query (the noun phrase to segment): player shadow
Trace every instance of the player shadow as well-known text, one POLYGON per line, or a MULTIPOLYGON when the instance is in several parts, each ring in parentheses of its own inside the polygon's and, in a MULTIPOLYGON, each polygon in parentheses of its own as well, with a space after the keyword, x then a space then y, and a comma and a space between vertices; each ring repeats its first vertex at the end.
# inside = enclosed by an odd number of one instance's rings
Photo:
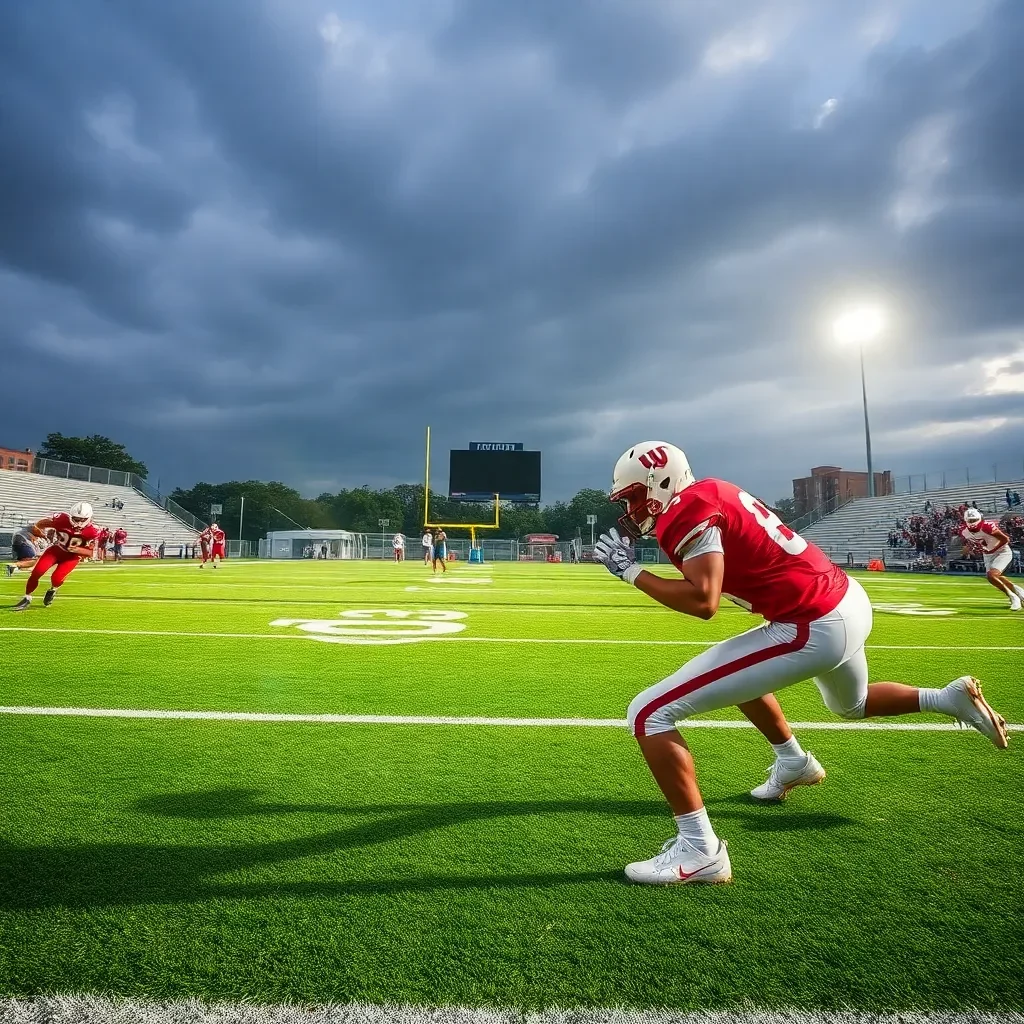
MULTIPOLYGON (((87 842, 37 846, 0 843, 0 910, 27 910, 55 907, 78 909, 107 906, 186 903, 229 898, 256 899, 286 896, 332 896, 556 887, 600 882, 624 884, 619 856, 583 869, 513 873, 503 868, 503 850, 497 842, 487 873, 430 871, 430 861, 409 860, 407 855, 386 856, 388 843, 467 825, 558 815, 611 815, 646 821, 666 822, 668 817, 662 800, 616 800, 585 799, 334 805, 259 802, 255 790, 231 789, 159 795, 141 800, 136 808, 146 814, 195 821, 250 819, 298 814, 358 818, 344 827, 288 838, 241 844, 210 843, 204 832, 178 843, 87 842), (315 880, 253 879, 305 858, 320 858, 315 880), (379 856, 349 858, 347 853, 381 847, 379 856), (376 865, 381 878, 352 877, 366 872, 368 865, 376 865)), ((790 815, 797 828, 822 828, 822 815, 790 815)), ((749 811, 722 807, 715 818, 748 818, 749 811)), ((638 856, 644 853, 647 843, 663 838, 660 831, 639 841, 638 856)), ((557 853, 560 831, 571 836, 571 830, 552 831, 552 852, 557 853)))

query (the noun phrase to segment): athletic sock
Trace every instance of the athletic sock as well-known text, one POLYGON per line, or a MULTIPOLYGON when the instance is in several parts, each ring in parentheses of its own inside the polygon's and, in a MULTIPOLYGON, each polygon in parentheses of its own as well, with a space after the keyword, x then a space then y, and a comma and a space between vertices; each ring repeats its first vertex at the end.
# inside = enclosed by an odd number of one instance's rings
POLYGON ((713 854, 718 848, 718 839, 712 827, 705 807, 701 807, 699 810, 675 816, 679 836, 699 852, 709 855, 713 854))
POLYGON ((791 761, 806 760, 806 755, 799 742, 794 735, 789 740, 780 744, 771 744, 772 748, 775 753, 777 759, 783 761, 791 761))
POLYGON ((919 707, 922 712, 934 712, 956 717, 955 711, 952 703, 944 689, 926 688, 919 689, 919 707))

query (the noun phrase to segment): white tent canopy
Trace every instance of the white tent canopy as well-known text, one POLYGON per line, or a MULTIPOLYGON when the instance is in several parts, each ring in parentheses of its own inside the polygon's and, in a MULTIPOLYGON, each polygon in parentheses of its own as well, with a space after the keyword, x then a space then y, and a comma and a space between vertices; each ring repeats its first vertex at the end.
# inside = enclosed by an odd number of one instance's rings
POLYGON ((273 531, 268 533, 265 543, 265 557, 276 559, 322 558, 325 549, 327 558, 355 559, 365 557, 366 535, 343 530, 311 529, 307 530, 273 531))

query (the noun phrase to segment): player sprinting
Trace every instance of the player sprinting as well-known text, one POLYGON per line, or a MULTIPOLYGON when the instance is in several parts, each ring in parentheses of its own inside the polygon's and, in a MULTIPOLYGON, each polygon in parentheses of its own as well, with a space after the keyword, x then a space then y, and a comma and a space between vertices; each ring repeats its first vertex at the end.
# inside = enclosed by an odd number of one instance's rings
MULTIPOLYGON (((1006 722, 985 702, 978 680, 966 675, 939 689, 918 689, 896 682, 869 683, 864 645, 872 627, 872 610, 865 590, 814 546, 788 528, 756 498, 726 481, 712 478, 695 481, 684 452, 666 442, 644 442, 626 451, 615 464, 611 499, 626 506, 619 524, 635 538, 653 535, 684 578, 666 579, 643 570, 616 530, 602 535, 594 554, 613 574, 669 608, 706 620, 717 612, 722 595, 767 619, 764 625, 717 644, 633 699, 627 720, 651 772, 676 817, 677 833, 655 857, 626 866, 628 879, 646 884, 725 883, 733 877, 728 852, 710 823, 695 776, 693 759, 675 724, 684 718, 734 705, 749 709, 778 689, 813 677, 827 708, 846 719, 931 712, 946 714, 978 730, 1000 749, 1007 746, 1006 722)), ((824 774, 817 762, 796 746, 779 752, 768 781, 777 788, 819 781, 824 774)), ((783 717, 786 739, 796 741, 783 717)))
POLYGON ((61 585, 81 560, 91 558, 100 530, 91 522, 93 509, 88 502, 78 502, 67 513, 61 512, 36 522, 31 529, 33 536, 44 537, 47 530, 54 530, 53 542, 42 554, 33 569, 26 583, 25 596, 12 610, 23 611, 30 607, 34 593, 42 576, 52 569, 50 586, 44 597, 44 606, 50 607, 61 585))
POLYGON ((987 580, 995 587, 1009 597, 1010 611, 1021 611, 1024 597, 1024 590, 1004 575, 1013 558, 1009 537, 996 525, 985 520, 981 512, 977 508, 969 507, 963 512, 964 526, 959 532, 965 546, 978 546, 982 551, 987 580))

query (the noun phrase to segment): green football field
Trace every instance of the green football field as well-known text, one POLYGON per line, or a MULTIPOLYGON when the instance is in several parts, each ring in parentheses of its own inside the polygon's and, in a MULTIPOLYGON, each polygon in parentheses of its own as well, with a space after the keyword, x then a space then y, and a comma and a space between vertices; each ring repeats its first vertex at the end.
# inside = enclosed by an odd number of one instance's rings
MULTIPOLYGON (((623 864, 653 855, 675 827, 622 721, 630 698, 712 643, 758 622, 730 605, 708 624, 670 613, 592 565, 460 565, 436 581, 420 563, 232 562, 215 571, 171 562, 80 568, 52 607, 0 615, 3 671, 0 722, 0 994, 97 993, 163 998, 519 1007, 1024 1009, 1024 732, 1002 753, 975 732, 839 728, 809 683, 779 695, 802 741, 827 767, 827 781, 776 806, 756 806, 745 794, 764 777, 772 751, 732 710, 708 716, 721 725, 685 725, 715 829, 729 842, 736 882, 724 887, 643 888, 624 882, 623 864), (102 709, 160 714, 97 716, 102 709)), ((872 677, 935 686, 968 672, 982 678, 989 701, 1012 723, 1024 723, 1024 623, 983 580, 871 574, 865 581, 877 610, 869 655, 872 677)), ((0 579, 0 604, 14 605, 25 582, 0 579)))

